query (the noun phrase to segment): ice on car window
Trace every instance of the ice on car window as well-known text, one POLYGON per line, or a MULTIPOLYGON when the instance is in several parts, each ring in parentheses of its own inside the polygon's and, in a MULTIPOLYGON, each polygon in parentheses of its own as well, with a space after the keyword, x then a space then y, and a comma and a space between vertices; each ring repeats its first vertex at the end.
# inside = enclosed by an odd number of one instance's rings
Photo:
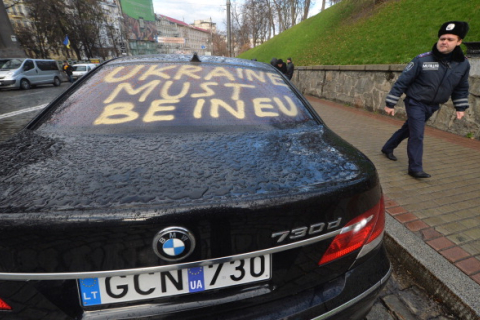
POLYGON ((191 127, 196 126, 229 126, 295 124, 312 122, 312 116, 305 109, 302 103, 286 83, 284 79, 274 72, 258 69, 209 64, 204 65, 159 63, 151 64, 146 63, 138 65, 117 65, 101 69, 56 110, 43 126, 64 127, 89 127, 95 130, 100 128, 111 129, 127 128, 139 132, 150 131, 154 128, 173 126, 191 127))

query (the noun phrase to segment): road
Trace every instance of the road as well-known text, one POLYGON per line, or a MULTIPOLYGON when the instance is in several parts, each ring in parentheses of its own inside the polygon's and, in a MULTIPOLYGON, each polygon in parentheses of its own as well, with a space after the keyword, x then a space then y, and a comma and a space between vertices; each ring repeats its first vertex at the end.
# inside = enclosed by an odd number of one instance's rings
MULTIPOLYGON (((393 273, 386 286, 381 293, 379 298, 365 320, 449 320, 458 319, 447 310, 444 306, 427 295, 423 289, 416 284, 411 275, 400 265, 399 265, 392 256, 393 273)), ((0 142, 4 141, 17 132, 22 128, 51 101, 66 90, 71 85, 64 82, 60 87, 48 86, 40 86, 27 91, 15 90, 0 90, 0 97, 1 105, 0 110, 0 142)))
POLYGON ((67 82, 63 82, 61 86, 57 87, 50 85, 38 86, 27 91, 19 90, 0 90, 0 141, 4 141, 13 134, 17 132, 27 124, 39 112, 51 101, 66 90, 71 84, 67 82))

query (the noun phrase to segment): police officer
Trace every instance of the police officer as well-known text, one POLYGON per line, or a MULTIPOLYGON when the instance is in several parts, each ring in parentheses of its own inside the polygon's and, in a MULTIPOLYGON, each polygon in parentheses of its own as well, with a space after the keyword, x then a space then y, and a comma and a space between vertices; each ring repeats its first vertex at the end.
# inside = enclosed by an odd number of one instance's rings
POLYGON ((394 115, 394 107, 398 102, 402 94, 406 94, 404 101, 407 115, 407 119, 403 126, 386 142, 381 151, 389 160, 397 161, 393 151, 404 139, 408 138, 407 151, 409 161, 408 168, 408 174, 415 178, 429 178, 430 174, 424 173, 422 160, 423 154, 423 143, 425 124, 435 111, 439 110, 439 105, 448 101, 451 96, 456 112, 457 119, 462 119, 468 106, 468 91, 469 87, 468 80, 470 65, 463 53, 460 46, 469 29, 468 23, 461 21, 450 21, 443 24, 438 33, 438 39, 431 52, 421 54, 416 57, 407 65, 387 96, 385 111, 388 115, 394 115))

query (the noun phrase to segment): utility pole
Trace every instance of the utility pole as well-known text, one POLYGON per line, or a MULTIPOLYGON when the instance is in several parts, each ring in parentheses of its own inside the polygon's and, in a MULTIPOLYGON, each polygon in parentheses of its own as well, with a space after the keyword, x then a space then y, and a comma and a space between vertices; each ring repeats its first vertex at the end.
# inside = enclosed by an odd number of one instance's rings
POLYGON ((7 13, 5 7, 3 0, 0 0, 0 58, 10 58, 15 57, 20 58, 27 57, 24 51, 17 40, 12 27, 7 13))
POLYGON ((211 55, 214 55, 214 51, 213 36, 213 26, 212 19, 210 16, 210 35, 211 51, 211 55))
MULTIPOLYGON (((126 55, 131 56, 130 43, 128 36, 128 27, 126 26, 125 17, 123 13, 123 9, 122 7, 121 0, 117 0, 116 4, 120 14, 120 31, 122 44, 124 45, 126 55)), ((122 57, 124 54, 123 49, 121 49, 122 51, 122 57)))
POLYGON ((231 38, 231 33, 230 8, 231 5, 230 0, 227 0, 227 4, 226 2, 227 8, 227 45, 228 53, 229 57, 232 57, 231 38))

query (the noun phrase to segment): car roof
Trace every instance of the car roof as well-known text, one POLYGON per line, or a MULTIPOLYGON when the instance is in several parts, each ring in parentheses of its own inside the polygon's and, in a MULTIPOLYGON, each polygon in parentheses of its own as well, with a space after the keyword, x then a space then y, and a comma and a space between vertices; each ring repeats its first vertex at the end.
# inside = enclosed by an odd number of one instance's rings
POLYGON ((92 65, 96 66, 98 64, 90 63, 83 63, 79 64, 73 64, 73 66, 92 66, 92 65))

